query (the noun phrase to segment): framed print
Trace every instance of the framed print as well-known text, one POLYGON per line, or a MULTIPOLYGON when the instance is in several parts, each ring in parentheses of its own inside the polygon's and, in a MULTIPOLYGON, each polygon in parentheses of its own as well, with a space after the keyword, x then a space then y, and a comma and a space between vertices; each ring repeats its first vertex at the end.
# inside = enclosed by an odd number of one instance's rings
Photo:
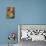
POLYGON ((7 18, 13 18, 11 19, 15 18, 15 7, 7 7, 7 18))
POLYGON ((46 25, 42 24, 44 25, 40 24, 42 25, 38 24, 19 24, 18 27, 18 33, 19 43, 21 40, 25 40, 38 41, 46 41, 46 25))

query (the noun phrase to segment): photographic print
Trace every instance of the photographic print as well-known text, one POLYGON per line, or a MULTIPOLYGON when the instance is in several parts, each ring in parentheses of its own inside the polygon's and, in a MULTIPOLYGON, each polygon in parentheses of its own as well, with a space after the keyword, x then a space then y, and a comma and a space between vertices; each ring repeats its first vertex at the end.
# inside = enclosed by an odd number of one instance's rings
POLYGON ((13 18, 11 19, 15 18, 15 7, 7 7, 7 18, 13 18))
POLYGON ((20 31, 20 40, 24 39, 34 41, 46 41, 46 25, 28 25, 24 24, 26 25, 20 25, 18 26, 22 29, 18 30, 20 31))
POLYGON ((39 43, 39 45, 42 45, 43 44, 43 42, 46 42, 46 25, 39 25, 39 24, 20 24, 18 25, 18 38, 19 40, 18 41, 20 42, 20 46, 27 46, 28 45, 28 46, 31 46, 33 42, 33 44, 35 43, 35 44, 38 44, 39 43), (42 42, 42 44, 40 44, 42 42), (39 42, 40 42, 40 43, 39 42))

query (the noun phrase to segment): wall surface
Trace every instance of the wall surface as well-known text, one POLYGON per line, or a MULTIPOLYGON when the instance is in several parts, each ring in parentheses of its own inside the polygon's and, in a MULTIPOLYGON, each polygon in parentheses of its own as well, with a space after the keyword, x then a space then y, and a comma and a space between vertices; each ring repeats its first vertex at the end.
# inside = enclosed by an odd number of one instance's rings
MULTIPOLYGON (((9 32, 16 32, 17 33, 18 32, 17 28, 17 24, 46 24, 46 0, 0 0, 0 44, 4 44, 8 43, 8 39, 7 39, 9 32), (15 19, 7 19, 6 16, 6 10, 8 6, 14 6, 16 10, 15 13, 15 19)), ((17 40, 16 41, 17 43, 17 40)))

